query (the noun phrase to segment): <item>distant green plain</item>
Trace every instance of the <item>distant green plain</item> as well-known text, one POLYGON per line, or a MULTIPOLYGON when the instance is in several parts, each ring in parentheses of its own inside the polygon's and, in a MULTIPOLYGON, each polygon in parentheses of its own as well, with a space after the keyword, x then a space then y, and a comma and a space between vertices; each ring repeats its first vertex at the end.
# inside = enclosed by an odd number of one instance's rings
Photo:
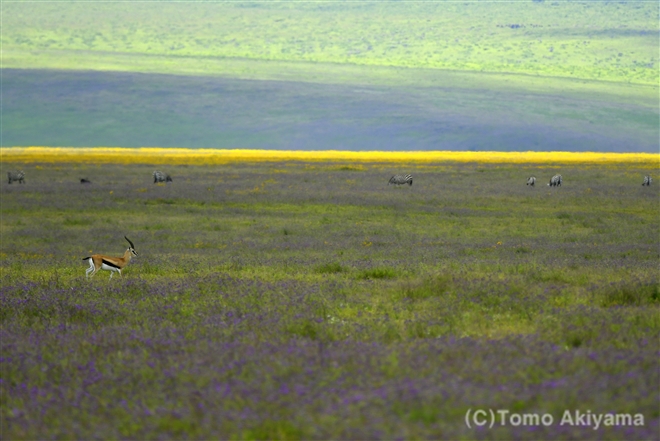
MULTIPOLYGON (((608 3, 603 2, 435 2, 431 3, 357 2, 315 2, 175 3, 159 2, 157 6, 152 3, 4 3, 3 8, 3 67, 92 68, 178 73, 219 74, 216 60, 233 59, 397 67, 504 73, 653 85, 658 86, 658 5, 654 2, 608 3), (121 65, 120 55, 132 55, 136 62, 121 65)), ((226 72, 243 76, 256 75, 245 66, 245 71, 226 72)), ((295 78, 300 71, 296 69, 290 74, 295 78)))

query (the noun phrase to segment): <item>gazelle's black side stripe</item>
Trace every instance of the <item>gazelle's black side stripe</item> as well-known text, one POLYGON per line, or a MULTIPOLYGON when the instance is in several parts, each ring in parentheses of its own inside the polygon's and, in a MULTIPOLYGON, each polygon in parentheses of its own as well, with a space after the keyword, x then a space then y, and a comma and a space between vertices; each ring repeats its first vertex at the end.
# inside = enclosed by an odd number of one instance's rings
POLYGON ((104 259, 102 259, 102 263, 108 266, 113 267, 119 269, 121 268, 115 264, 104 259))

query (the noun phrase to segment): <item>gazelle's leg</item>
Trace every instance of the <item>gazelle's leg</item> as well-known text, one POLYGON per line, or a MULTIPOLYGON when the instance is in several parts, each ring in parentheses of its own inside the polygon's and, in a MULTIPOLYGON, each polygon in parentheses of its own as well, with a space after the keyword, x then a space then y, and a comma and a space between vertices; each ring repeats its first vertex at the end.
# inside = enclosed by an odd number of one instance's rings
POLYGON ((86 271, 86 278, 88 278, 94 275, 96 271, 96 269, 94 265, 92 260, 90 258, 90 269, 89 267, 86 271), (90 274, 91 272, 91 276, 90 274))

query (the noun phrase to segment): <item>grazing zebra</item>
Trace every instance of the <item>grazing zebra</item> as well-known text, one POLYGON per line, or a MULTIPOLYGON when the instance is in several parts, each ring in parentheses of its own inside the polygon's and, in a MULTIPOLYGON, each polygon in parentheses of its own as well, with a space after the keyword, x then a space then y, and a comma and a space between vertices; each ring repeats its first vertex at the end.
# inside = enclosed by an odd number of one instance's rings
POLYGON ((80 181, 81 184, 91 184, 91 181, 85 178, 81 178, 80 181))
POLYGON ((642 186, 650 186, 652 180, 651 176, 648 175, 644 177, 644 180, 642 186))
POLYGON ((550 186, 561 186, 562 184, 562 176, 559 174, 557 174, 552 177, 547 185, 550 186))
POLYGON ((13 172, 9 172, 7 173, 8 177, 8 183, 10 184, 15 181, 17 181, 22 184, 26 183, 25 182, 24 180, 25 174, 23 171, 17 171, 13 172))
POLYGON ((391 184, 402 185, 408 183, 411 187, 413 183, 413 177, 409 174, 405 175, 395 175, 391 177, 387 185, 391 184))
POLYGON ((527 185, 534 186, 536 181, 536 178, 533 176, 532 176, 528 178, 526 186, 527 185))
POLYGON ((165 182, 165 183, 169 182, 173 182, 172 178, 167 174, 160 171, 154 171, 153 173, 154 183, 158 183, 165 182))

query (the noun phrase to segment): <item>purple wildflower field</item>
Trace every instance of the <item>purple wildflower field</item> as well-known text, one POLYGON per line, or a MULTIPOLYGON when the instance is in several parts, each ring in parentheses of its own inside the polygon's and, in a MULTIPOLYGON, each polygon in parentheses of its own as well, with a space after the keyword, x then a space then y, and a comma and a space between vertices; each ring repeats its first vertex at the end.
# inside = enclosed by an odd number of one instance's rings
POLYGON ((465 164, 306 163, 293 162, 159 167, 174 178, 171 184, 153 184, 148 165, 3 164, 2 171, 24 169, 26 184, 0 183, 2 239, 0 289, 0 408, 2 439, 538 439, 655 440, 660 432, 660 291, 657 268, 660 257, 658 186, 641 187, 642 177, 650 171, 633 165, 465 164), (82 258, 93 253, 121 256, 127 245, 122 236, 131 238, 138 253, 119 278, 102 271, 87 281, 82 258), (412 173, 414 186, 387 186, 390 175, 412 173), (544 185, 557 172, 565 180, 559 189, 544 185), (524 184, 530 174, 539 178, 534 189, 524 184), (606 415, 620 420, 607 424, 606 415))

